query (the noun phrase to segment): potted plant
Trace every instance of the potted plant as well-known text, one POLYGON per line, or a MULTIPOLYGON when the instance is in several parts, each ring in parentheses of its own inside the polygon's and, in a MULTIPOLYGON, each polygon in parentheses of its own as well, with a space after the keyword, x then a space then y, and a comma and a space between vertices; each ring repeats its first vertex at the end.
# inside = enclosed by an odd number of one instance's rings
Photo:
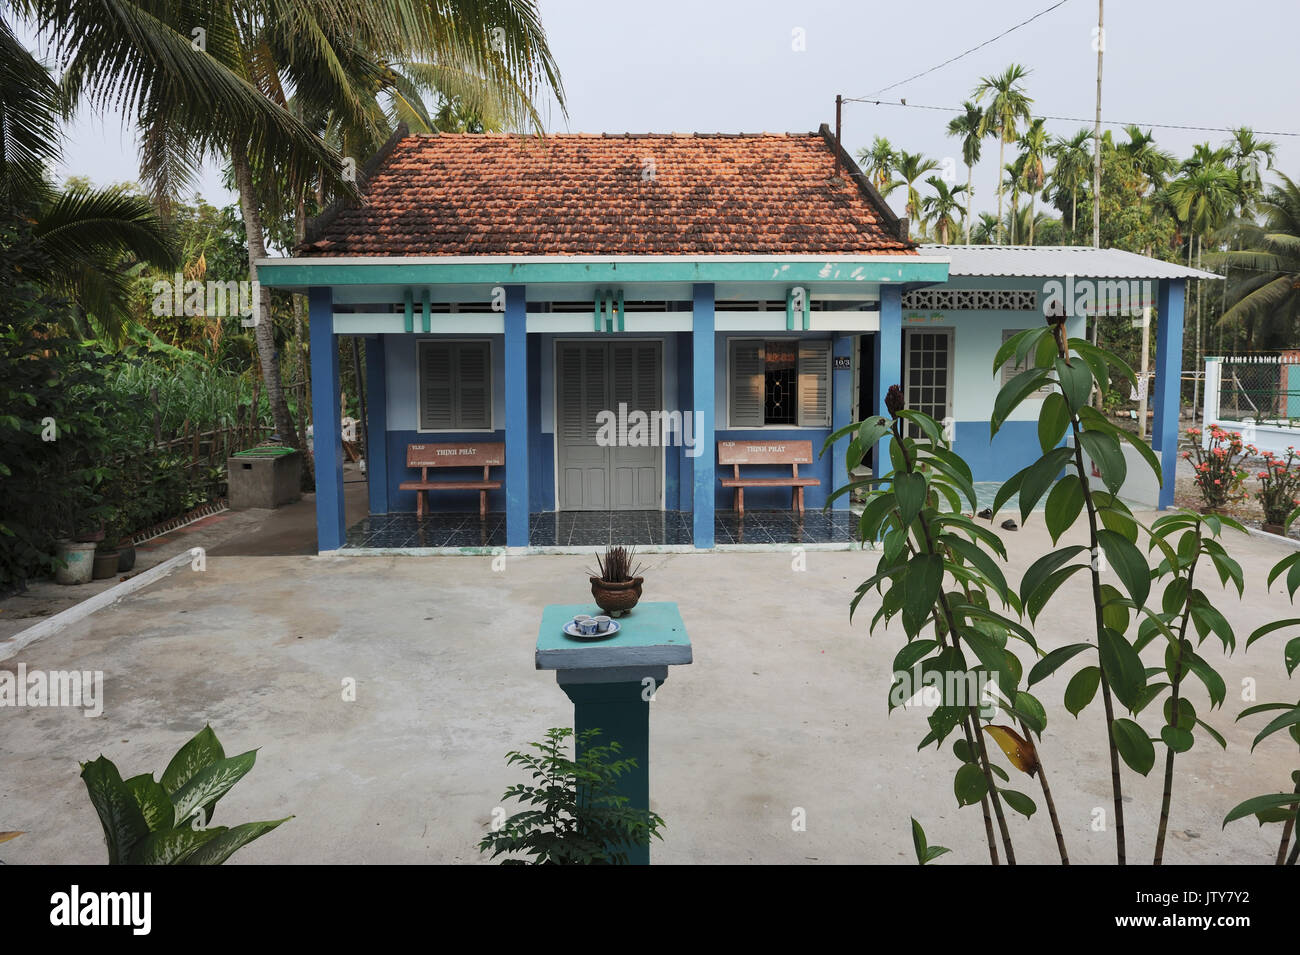
POLYGON ((1258 453, 1256 448, 1244 444, 1240 432, 1228 432, 1215 424, 1209 424, 1210 439, 1208 448, 1201 448, 1202 431, 1194 427, 1185 432, 1191 441, 1191 449, 1182 456, 1193 461, 1196 485, 1202 493, 1204 504, 1200 511, 1205 514, 1220 514, 1228 504, 1243 499, 1241 488, 1248 472, 1240 465, 1245 459, 1258 453))
POLYGON ((639 601, 642 591, 643 577, 637 575, 641 565, 633 566, 634 550, 620 545, 614 545, 607 548, 603 556, 597 552, 597 571, 590 573, 591 592, 597 605, 609 616, 623 615, 630 611, 639 601))
POLYGON ((1256 496, 1265 512, 1263 529, 1267 532, 1281 535, 1285 533, 1285 522, 1287 517, 1300 502, 1300 470, 1293 470, 1291 466, 1296 457, 1294 448, 1288 447, 1285 459, 1278 457, 1271 452, 1265 452, 1263 469, 1256 474, 1261 484, 1256 496))

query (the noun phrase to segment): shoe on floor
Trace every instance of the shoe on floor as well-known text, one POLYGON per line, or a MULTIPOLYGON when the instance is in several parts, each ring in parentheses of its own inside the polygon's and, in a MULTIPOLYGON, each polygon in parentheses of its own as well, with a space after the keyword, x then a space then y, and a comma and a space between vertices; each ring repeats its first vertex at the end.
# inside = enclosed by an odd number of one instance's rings
POLYGON ((1006 530, 1014 531, 1018 529, 1017 523, 1013 519, 1009 519, 1001 524, 1001 527, 1006 530))
POLYGON ((984 519, 992 520, 993 516, 993 512, 988 507, 978 512, 978 517, 984 519))

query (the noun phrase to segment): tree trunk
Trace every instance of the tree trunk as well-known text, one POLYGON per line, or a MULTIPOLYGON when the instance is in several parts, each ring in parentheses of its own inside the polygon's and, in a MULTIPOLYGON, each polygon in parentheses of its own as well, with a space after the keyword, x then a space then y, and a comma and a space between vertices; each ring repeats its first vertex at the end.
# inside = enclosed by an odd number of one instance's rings
POLYGON ((1029 245, 1032 246, 1035 244, 1035 193, 1031 190, 1030 195, 1029 239, 1029 245))
MULTIPOLYGON (((299 436, 306 437, 307 407, 309 399, 309 393, 307 385, 309 366, 303 340, 304 316, 306 309, 305 295, 294 293, 292 297, 294 321, 294 360, 296 384, 297 418, 297 431, 299 436)), ((301 245, 306 239, 305 199, 300 194, 295 211, 295 237, 297 244, 301 245)))
POLYGON ((966 219, 966 245, 971 245, 971 240, 973 189, 972 181, 973 167, 968 164, 967 196, 966 219))
POLYGON ((998 188, 998 219, 997 244, 1002 245, 1003 231, 1002 219, 1003 213, 1003 186, 1002 182, 1005 140, 1003 134, 1001 126, 999 126, 999 157, 998 188))
MULTIPOLYGON (((286 444, 305 452, 306 446, 296 428, 286 402, 280 374, 280 358, 275 346, 269 289, 260 286, 254 330, 264 385, 276 430, 286 444)), ((257 282, 257 260, 266 256, 262 224, 254 190, 251 169, 244 144, 236 142, 231 145, 231 160, 244 223, 248 248, 250 281, 257 282)), ((312 455, 303 453, 304 470, 310 480, 315 481, 312 455)))

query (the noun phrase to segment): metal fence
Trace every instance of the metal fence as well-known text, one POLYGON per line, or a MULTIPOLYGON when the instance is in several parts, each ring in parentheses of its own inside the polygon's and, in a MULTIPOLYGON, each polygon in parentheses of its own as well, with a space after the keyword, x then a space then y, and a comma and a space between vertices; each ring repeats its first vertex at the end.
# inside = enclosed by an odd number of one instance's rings
POLYGON ((1300 353, 1289 352, 1279 355, 1232 356, 1218 359, 1217 416, 1225 421, 1287 422, 1300 420, 1300 353))

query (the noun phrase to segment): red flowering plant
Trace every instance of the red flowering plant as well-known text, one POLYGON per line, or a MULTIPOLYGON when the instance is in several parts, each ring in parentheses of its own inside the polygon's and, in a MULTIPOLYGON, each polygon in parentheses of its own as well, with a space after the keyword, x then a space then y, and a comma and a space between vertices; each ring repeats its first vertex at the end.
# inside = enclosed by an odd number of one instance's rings
POLYGON ((1266 523, 1280 525, 1285 523, 1288 516, 1300 503, 1300 468, 1291 467, 1297 457, 1294 448, 1288 447, 1286 457, 1282 459, 1271 452, 1265 452, 1262 468, 1256 476, 1261 485, 1256 495, 1264 510, 1266 523))
POLYGON ((1188 429, 1187 435, 1191 442, 1191 450, 1182 455, 1193 462, 1195 481, 1202 494, 1206 506, 1216 508, 1244 499, 1245 493, 1242 488, 1248 473, 1242 465, 1248 457, 1259 455, 1255 447, 1244 444, 1240 432, 1227 432, 1216 424, 1209 424, 1209 447, 1203 448, 1201 444, 1202 430, 1195 428, 1188 429))

